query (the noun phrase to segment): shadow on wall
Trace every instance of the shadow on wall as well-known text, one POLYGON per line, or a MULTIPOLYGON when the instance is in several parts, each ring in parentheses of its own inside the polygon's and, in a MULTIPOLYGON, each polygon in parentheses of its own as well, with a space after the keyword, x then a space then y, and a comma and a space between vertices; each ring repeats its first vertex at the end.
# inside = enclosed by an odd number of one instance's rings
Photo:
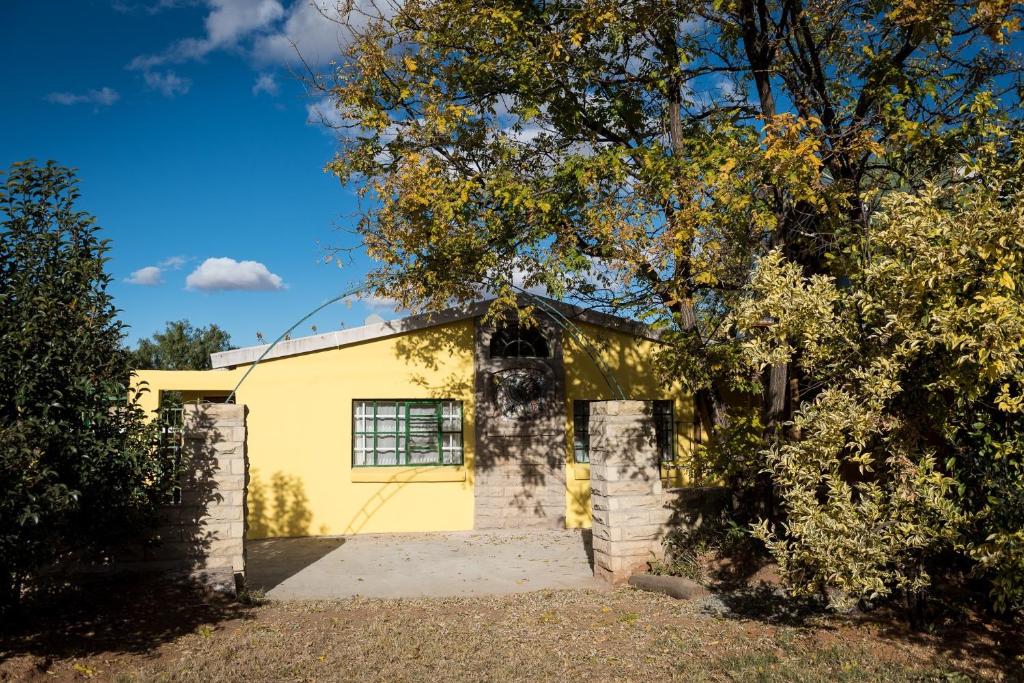
POLYGON ((248 538, 255 539, 274 537, 292 537, 307 536, 311 534, 312 513, 302 480, 296 476, 277 471, 271 475, 268 482, 264 482, 257 469, 251 469, 248 496, 248 538))
POLYGON ((184 573, 192 580, 233 590, 237 579, 233 572, 242 570, 244 554, 243 525, 244 521, 245 467, 244 407, 201 404, 185 406, 179 413, 181 421, 176 427, 182 435, 179 452, 174 453, 174 432, 168 428, 169 439, 162 447, 172 449, 171 455, 181 462, 180 487, 175 501, 163 506, 159 513, 159 523, 150 542, 141 546, 130 545, 113 552, 112 570, 184 573))
POLYGON ((186 422, 181 446, 182 470, 179 504, 165 506, 160 513, 160 539, 149 548, 148 558, 172 562, 176 559, 186 567, 203 561, 208 555, 214 541, 218 540, 218 533, 207 528, 207 518, 210 507, 224 502, 224 496, 217 481, 218 465, 216 444, 222 441, 223 436, 216 425, 216 420, 204 406, 199 406, 182 419, 186 422))
MULTIPOLYGON (((407 367, 415 366, 430 374, 436 374, 440 367, 439 358, 451 358, 460 353, 472 355, 473 334, 462 326, 442 326, 424 330, 415 334, 401 337, 396 342, 395 351, 396 357, 402 360, 407 367)), ((467 375, 454 373, 439 379, 429 379, 425 373, 413 373, 410 378, 411 383, 427 390, 433 398, 457 398, 471 394, 473 389, 472 365, 467 375)))

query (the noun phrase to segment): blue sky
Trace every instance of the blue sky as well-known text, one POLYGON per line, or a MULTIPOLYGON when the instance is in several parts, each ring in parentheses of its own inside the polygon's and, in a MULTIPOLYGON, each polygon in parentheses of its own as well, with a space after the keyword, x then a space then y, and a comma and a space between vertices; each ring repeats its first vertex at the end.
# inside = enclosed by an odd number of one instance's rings
MULTIPOLYGON (((359 282, 368 265, 364 256, 342 269, 324 261, 324 245, 350 245, 354 238, 336 227, 352 225, 357 208, 354 192, 321 170, 336 148, 332 136, 309 120, 313 100, 289 69, 294 56, 289 40, 297 40, 304 57, 323 65, 338 45, 335 27, 314 13, 307 0, 5 0, 0 6, 0 56, 6 66, 0 74, 0 167, 26 158, 52 159, 79 170, 83 208, 94 215, 113 244, 108 269, 116 280, 111 288, 133 341, 163 328, 165 321, 186 318, 201 326, 214 322, 228 330, 236 346, 255 344, 257 330, 272 338, 318 304, 359 282)), ((386 302, 330 306, 294 334, 308 334, 310 322, 323 331, 359 325, 371 314, 394 317, 386 302)))

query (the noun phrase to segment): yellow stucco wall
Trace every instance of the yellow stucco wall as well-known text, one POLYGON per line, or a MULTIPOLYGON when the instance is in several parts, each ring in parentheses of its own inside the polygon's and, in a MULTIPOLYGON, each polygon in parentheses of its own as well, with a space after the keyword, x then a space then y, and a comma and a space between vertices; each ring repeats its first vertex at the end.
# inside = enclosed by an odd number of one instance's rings
POLYGON ((566 334, 564 338, 566 385, 567 446, 566 463, 567 490, 566 495, 566 526, 572 528, 579 527, 588 528, 591 524, 589 465, 575 462, 573 451, 573 400, 608 400, 621 398, 618 392, 606 379, 595 357, 608 375, 613 376, 626 398, 632 400, 673 400, 677 468, 663 468, 665 485, 681 485, 686 483, 686 472, 693 450, 695 438, 693 400, 677 381, 672 387, 664 387, 654 366, 653 356, 657 343, 601 327, 584 324, 579 327, 585 334, 586 345, 566 334))
MULTIPOLYGON (((261 362, 238 390, 236 401, 248 406, 248 445, 250 465, 249 511, 250 537, 458 530, 473 529, 474 374, 473 360, 474 320, 466 320, 397 336, 261 362), (357 399, 410 399, 443 398, 463 401, 464 466, 352 468, 352 400, 357 399)), ((680 391, 661 389, 650 358, 654 343, 595 326, 583 325, 593 347, 630 399, 674 398, 678 456, 684 461, 690 448, 692 401, 680 391)), ((574 464, 572 446, 572 400, 617 399, 590 356, 567 335, 563 342, 566 369, 567 467, 566 513, 567 527, 590 526, 589 466, 574 464)), ((182 391, 185 400, 207 393, 225 393, 233 389, 247 367, 199 372, 139 371, 135 381, 149 384, 141 402, 147 411, 157 411, 160 391, 182 391)))
MULTIPOLYGON (((399 336, 261 362, 243 383, 235 400, 248 406, 248 445, 250 465, 249 518, 251 536, 466 530, 473 527, 472 463, 474 442, 473 323, 472 319, 399 336), (390 399, 444 398, 464 401, 464 467, 422 467, 352 468, 352 399, 390 399)), ((140 371, 137 379, 149 382, 151 392, 144 398, 147 410, 157 409, 157 390, 231 390, 245 367, 230 371, 184 372, 140 371)))

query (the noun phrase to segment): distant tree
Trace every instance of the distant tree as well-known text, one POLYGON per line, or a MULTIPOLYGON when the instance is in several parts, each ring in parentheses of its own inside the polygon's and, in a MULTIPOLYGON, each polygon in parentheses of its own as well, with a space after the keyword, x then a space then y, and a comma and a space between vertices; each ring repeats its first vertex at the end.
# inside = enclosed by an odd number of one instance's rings
POLYGON ((100 239, 93 217, 75 208, 79 196, 74 172, 49 161, 44 167, 28 162, 14 164, 0 187, 0 531, 0 611, 19 601, 27 590, 39 585, 41 570, 99 557, 116 544, 142 536, 173 481, 171 464, 154 448, 155 434, 127 383, 130 357, 122 348, 123 328, 107 288, 112 278, 104 271, 108 242, 100 239))
POLYGON ((205 327, 194 327, 188 320, 168 321, 165 331, 155 333, 151 339, 142 339, 131 353, 132 369, 185 370, 203 370, 211 368, 210 354, 231 349, 230 335, 215 324, 205 327))

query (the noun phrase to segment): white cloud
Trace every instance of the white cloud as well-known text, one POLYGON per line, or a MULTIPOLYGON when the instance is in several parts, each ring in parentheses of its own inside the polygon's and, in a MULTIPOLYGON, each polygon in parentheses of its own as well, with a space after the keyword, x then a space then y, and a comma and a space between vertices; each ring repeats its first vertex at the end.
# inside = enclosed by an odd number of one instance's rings
POLYGON ((148 70, 144 72, 144 79, 147 86, 151 89, 156 90, 161 93, 164 97, 172 98, 178 95, 185 95, 189 90, 192 83, 190 79, 177 76, 173 71, 160 72, 148 70))
POLYGON ((191 290, 208 291, 240 290, 249 291, 274 291, 284 289, 285 285, 281 277, 269 271, 265 265, 256 261, 237 261, 231 258, 222 257, 207 259, 186 278, 186 287, 191 290))
POLYGON ((134 271, 125 281, 130 284, 145 286, 155 286, 163 283, 162 272, 161 268, 154 266, 147 266, 134 271))
POLYGON ((240 37, 280 19, 284 14, 284 9, 278 0, 209 0, 213 11, 206 18, 205 23, 209 41, 215 46, 230 44, 240 37))
POLYGON ((141 11, 151 15, 157 14, 165 10, 194 5, 199 4, 201 0, 158 0, 152 4, 139 3, 133 4, 119 0, 115 0, 113 4, 113 9, 120 13, 132 13, 136 11, 141 11))
POLYGON ((307 122, 313 124, 320 124, 333 129, 344 127, 352 127, 356 125, 354 121, 342 117, 338 109, 334 100, 331 96, 326 96, 316 101, 307 105, 307 122))
POLYGON ((200 38, 185 38, 174 43, 159 54, 137 56, 128 65, 129 69, 145 71, 166 63, 179 63, 195 59, 201 59, 214 50, 234 46, 241 39, 276 22, 285 15, 284 8, 278 0, 206 0, 211 12, 205 18, 205 35, 200 38))
POLYGON ((370 311, 363 323, 368 325, 386 321, 392 318, 402 310, 395 298, 365 292, 345 298, 345 303, 350 307, 357 301, 370 311))
POLYGON ((391 297, 374 294, 370 294, 361 298, 364 304, 373 309, 389 309, 393 311, 398 310, 398 302, 395 298, 391 297))
POLYGON ((120 97, 119 93, 114 89, 106 87, 97 90, 93 89, 81 94, 77 94, 68 92, 54 92, 49 94, 46 99, 50 102, 67 106, 86 103, 101 106, 109 106, 115 103, 120 97))
POLYGON ((273 74, 265 73, 259 75, 252 89, 253 96, 263 93, 273 96, 278 95, 279 87, 273 74))
MULTIPOLYGON (((253 57, 262 62, 294 63, 301 57, 306 63, 319 65, 338 55, 344 40, 345 30, 341 24, 344 13, 342 9, 343 3, 338 0, 297 0, 292 5, 285 21, 278 31, 257 37, 253 50, 253 57)), ((372 9, 372 0, 356 0, 353 11, 345 20, 358 21, 366 16, 367 10, 372 9)))
POLYGON ((184 266, 188 261, 189 259, 183 256, 172 256, 165 259, 158 264, 160 267, 177 270, 184 266))

